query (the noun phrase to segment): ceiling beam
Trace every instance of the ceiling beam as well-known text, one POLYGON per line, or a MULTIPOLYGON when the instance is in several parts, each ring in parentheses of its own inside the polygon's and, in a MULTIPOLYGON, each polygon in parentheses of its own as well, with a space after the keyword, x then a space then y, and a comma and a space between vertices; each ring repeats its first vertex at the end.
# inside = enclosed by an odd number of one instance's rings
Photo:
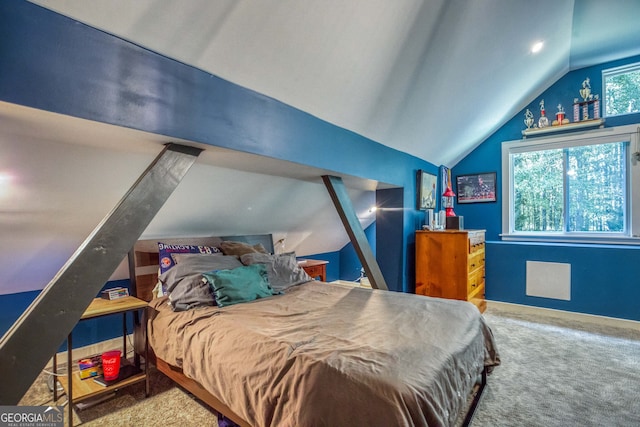
POLYGON ((345 228, 350 240, 354 247, 360 261, 373 288, 378 289, 388 290, 387 285, 361 225, 350 199, 345 186, 340 177, 325 175, 322 177, 345 228))

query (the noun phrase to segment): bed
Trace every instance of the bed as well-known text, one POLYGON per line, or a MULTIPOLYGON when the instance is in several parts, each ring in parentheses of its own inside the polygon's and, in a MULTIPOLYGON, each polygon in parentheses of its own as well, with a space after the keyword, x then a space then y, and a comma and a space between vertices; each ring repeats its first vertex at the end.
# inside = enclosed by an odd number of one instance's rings
MULTIPOLYGON (((157 368, 220 413, 241 426, 293 426, 386 425, 447 426, 459 423, 468 424, 486 381, 486 375, 500 360, 491 331, 476 308, 470 303, 394 292, 351 287, 307 280, 295 273, 296 283, 254 300, 222 306, 203 305, 178 311, 172 297, 176 288, 168 295, 153 298, 151 291, 158 281, 158 240, 138 242, 130 255, 132 291, 149 302, 147 334, 157 368)), ((270 235, 164 240, 168 242, 189 242, 193 245, 215 245, 234 239, 248 245, 262 245, 267 253, 273 251, 270 235)), ((242 267, 204 273, 201 279, 217 275, 208 283, 222 303, 226 297, 215 284, 236 278, 223 275, 246 269, 242 267)), ((265 268, 254 265, 256 271, 266 278, 265 268)), ((171 274, 166 272, 160 276, 161 281, 171 274)))

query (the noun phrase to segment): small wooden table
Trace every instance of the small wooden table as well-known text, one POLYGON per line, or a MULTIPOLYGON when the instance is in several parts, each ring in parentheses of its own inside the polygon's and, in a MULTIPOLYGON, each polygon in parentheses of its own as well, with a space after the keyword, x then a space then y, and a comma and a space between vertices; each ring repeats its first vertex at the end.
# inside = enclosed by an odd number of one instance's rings
POLYGON ((321 281, 326 281, 326 266, 328 263, 328 261, 307 259, 305 260, 300 260, 299 264, 305 271, 310 277, 315 278, 319 277, 321 281))
MULTIPOLYGON (((69 425, 73 425, 73 403, 96 397, 105 393, 114 391, 145 380, 145 395, 149 397, 148 358, 148 343, 146 339, 146 329, 143 321, 142 332, 145 336, 145 347, 143 356, 145 360, 144 368, 141 372, 107 387, 98 384, 91 378, 81 379, 79 372, 73 373, 72 342, 72 333, 69 333, 67 341, 67 376, 59 378, 68 399, 68 407, 69 425)), ((122 363, 129 363, 126 359, 127 351, 127 336, 126 313, 135 312, 146 307, 148 303, 132 296, 128 296, 113 300, 109 300, 101 298, 95 298, 79 319, 83 320, 121 313, 123 317, 123 350, 122 363)), ((57 369, 57 354, 53 355, 53 371, 55 376, 57 369)), ((57 386, 54 381, 53 393, 54 403, 57 399, 57 386)), ((139 369, 140 359, 136 357, 135 363, 139 369)))

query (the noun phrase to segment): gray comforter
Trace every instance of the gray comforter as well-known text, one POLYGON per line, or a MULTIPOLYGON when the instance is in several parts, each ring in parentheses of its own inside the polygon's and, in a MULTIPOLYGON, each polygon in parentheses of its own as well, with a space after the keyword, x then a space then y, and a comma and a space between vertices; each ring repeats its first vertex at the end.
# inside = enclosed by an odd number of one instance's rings
POLYGON ((210 307, 175 313, 167 306, 165 297, 149 303, 158 311, 149 323, 150 344, 158 357, 171 364, 182 368, 185 375, 194 379, 253 426, 437 426, 454 424, 483 368, 500 364, 492 334, 478 310, 471 303, 391 292, 346 287, 316 281, 289 288, 286 294, 224 308, 210 307))

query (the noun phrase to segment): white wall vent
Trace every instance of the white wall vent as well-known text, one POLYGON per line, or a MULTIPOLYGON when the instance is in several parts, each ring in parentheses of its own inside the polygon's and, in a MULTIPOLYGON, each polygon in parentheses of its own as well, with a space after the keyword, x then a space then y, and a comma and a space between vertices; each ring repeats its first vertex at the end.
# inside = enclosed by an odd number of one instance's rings
POLYGON ((535 261, 526 261, 526 295, 531 296, 558 299, 570 301, 571 297, 571 265, 566 263, 543 262, 535 261))

